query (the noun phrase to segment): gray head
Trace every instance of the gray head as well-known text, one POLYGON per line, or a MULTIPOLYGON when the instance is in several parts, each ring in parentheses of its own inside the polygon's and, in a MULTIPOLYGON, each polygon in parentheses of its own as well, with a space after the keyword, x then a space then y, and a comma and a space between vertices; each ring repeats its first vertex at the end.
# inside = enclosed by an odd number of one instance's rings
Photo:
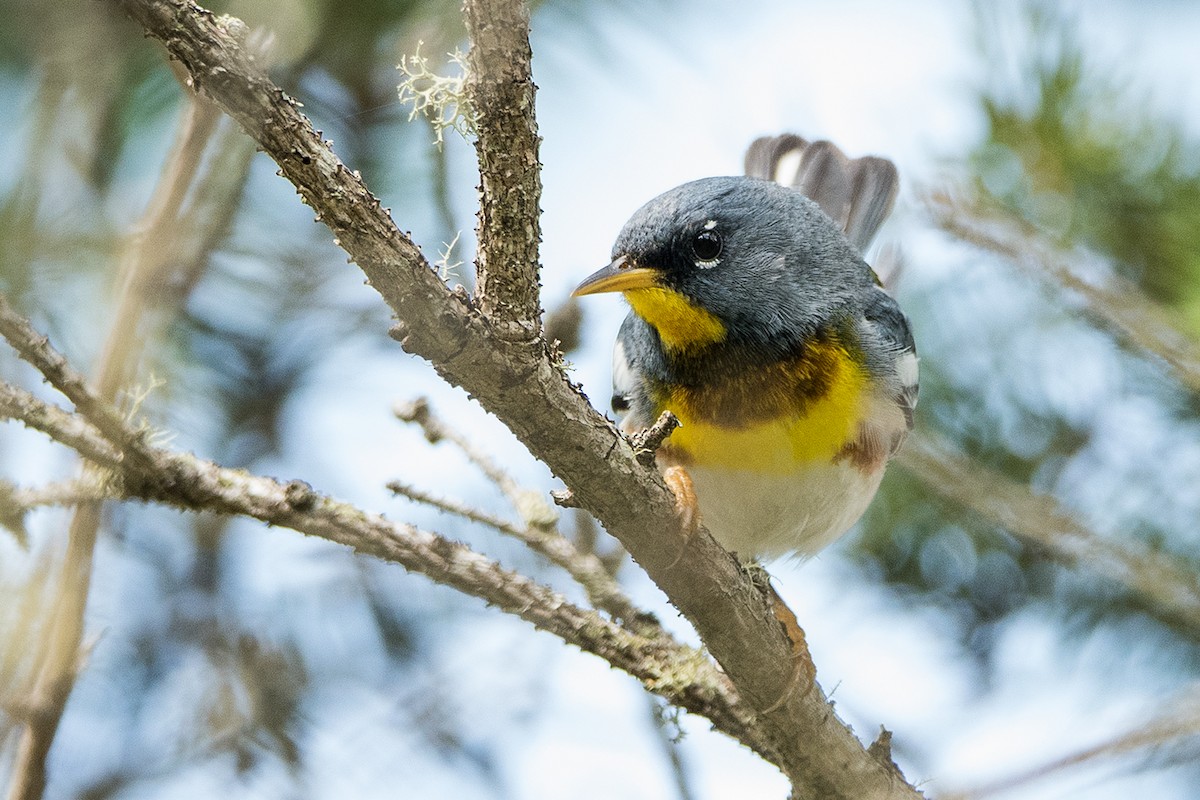
POLYGON ((789 339, 812 331, 840 311, 852 311, 863 286, 871 286, 874 276, 837 227, 814 203, 798 191, 770 181, 744 177, 714 177, 687 183, 656 197, 636 212, 623 228, 613 249, 613 263, 584 282, 577 292, 610 291, 650 287, 666 289, 714 315, 727 327, 729 340, 789 339))

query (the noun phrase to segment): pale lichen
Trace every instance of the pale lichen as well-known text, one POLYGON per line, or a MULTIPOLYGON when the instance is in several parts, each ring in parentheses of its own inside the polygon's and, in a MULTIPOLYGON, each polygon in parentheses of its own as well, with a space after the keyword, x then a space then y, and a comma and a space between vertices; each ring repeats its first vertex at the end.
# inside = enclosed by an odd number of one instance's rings
POLYGON ((442 76, 430 69, 429 60, 419 52, 423 42, 419 42, 413 55, 405 56, 397 67, 405 76, 398 86, 399 100, 412 106, 409 116, 410 122, 420 114, 428 120, 433 129, 437 146, 441 148, 444 142, 444 132, 451 128, 466 139, 477 134, 475 113, 466 95, 465 84, 467 67, 464 53, 458 50, 448 54, 451 63, 459 66, 459 74, 454 76, 442 76))

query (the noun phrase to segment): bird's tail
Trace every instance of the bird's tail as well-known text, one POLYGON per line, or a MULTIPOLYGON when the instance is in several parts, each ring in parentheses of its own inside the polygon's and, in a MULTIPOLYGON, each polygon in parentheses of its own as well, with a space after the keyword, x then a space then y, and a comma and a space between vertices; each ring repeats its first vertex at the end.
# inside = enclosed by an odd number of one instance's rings
POLYGON ((873 155, 850 160, 835 144, 825 140, 812 142, 794 134, 758 138, 750 145, 745 158, 746 176, 771 180, 797 189, 816 202, 828 216, 841 226, 848 239, 862 254, 892 209, 899 187, 898 173, 891 161, 873 155))

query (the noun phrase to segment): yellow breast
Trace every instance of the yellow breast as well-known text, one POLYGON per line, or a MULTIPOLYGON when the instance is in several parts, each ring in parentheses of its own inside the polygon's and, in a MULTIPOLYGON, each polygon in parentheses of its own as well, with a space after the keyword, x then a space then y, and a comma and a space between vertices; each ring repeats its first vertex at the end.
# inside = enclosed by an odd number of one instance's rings
POLYGON ((769 474, 786 474, 810 463, 830 461, 856 438, 864 412, 868 377, 838 342, 826 341, 810 345, 800 357, 705 388, 670 387, 658 397, 661 409, 670 409, 683 424, 667 441, 668 452, 682 462, 769 474))

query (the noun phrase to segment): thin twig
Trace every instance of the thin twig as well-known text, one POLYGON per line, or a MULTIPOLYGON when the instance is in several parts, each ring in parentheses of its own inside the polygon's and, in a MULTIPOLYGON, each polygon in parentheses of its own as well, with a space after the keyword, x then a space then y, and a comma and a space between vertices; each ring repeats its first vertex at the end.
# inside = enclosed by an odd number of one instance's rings
MULTIPOLYGON (((420 397, 410 402, 397 404, 394 408, 394 413, 400 420, 418 425, 422 429, 427 440, 433 445, 445 440, 451 443, 501 491, 529 529, 551 532, 558 521, 558 513, 541 492, 524 487, 513 478, 511 474, 433 411, 426 398, 420 397)), ((563 538, 559 533, 546 534, 563 538)))
POLYGON ((523 542, 552 563, 562 568, 583 588, 593 606, 607 612, 615 619, 642 631, 644 625, 657 625, 651 616, 634 605, 600 559, 593 554, 580 551, 564 536, 556 530, 533 526, 520 527, 459 502, 439 497, 394 480, 386 485, 389 490, 415 501, 480 524, 523 542))
POLYGON ((690 784, 689 772, 682 749, 683 734, 679 726, 679 721, 669 706, 663 706, 662 701, 647 694, 645 698, 652 728, 668 766, 678 800, 693 800, 694 794, 690 784))
MULTIPOLYGON (((581 551, 557 530, 558 515, 539 492, 523 487, 504 469, 431 409, 426 397, 395 405, 394 412, 398 419, 420 426, 429 443, 451 442, 492 482, 501 490, 526 524, 522 529, 458 504, 440 499, 398 482, 389 484, 389 489, 443 510, 487 525, 502 533, 519 539, 566 571, 583 587, 593 605, 628 623, 648 624, 647 615, 632 604, 599 558, 581 551)), ((680 423, 668 412, 658 424, 664 427, 663 439, 680 423)))
POLYGON ((393 493, 406 497, 413 501, 485 526, 505 535, 530 543, 526 538, 526 531, 504 520, 458 501, 437 496, 399 481, 387 482, 386 488, 393 493))
POLYGON ((0 524, 9 529, 17 538, 18 543, 23 547, 28 547, 28 538, 24 524, 25 516, 34 509, 49 507, 74 507, 84 503, 97 502, 119 496, 117 492, 92 471, 79 479, 56 482, 39 487, 21 487, 4 480, 0 480, 0 524))
POLYGON ((433 445, 447 440, 460 450, 468 460, 476 467, 511 500, 521 496, 524 491, 515 479, 495 461, 460 433, 454 426, 446 424, 431 408, 427 399, 421 396, 411 401, 396 404, 393 410, 394 415, 402 421, 420 426, 426 439, 433 445))

